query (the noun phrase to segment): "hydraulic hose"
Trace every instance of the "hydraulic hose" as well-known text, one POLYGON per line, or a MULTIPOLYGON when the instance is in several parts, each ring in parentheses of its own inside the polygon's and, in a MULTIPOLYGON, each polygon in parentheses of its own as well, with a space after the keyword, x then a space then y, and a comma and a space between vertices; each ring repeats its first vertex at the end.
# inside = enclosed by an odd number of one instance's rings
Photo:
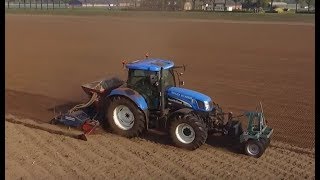
POLYGON ((79 104, 75 106, 67 112, 71 113, 82 108, 83 108, 87 107, 91 105, 98 99, 98 95, 97 93, 93 93, 93 94, 90 100, 86 103, 79 104))

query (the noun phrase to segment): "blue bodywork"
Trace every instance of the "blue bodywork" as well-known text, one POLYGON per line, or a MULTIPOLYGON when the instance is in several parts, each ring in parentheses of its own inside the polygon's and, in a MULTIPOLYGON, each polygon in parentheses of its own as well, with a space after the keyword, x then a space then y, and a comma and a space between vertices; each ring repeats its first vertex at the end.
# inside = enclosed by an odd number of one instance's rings
POLYGON ((131 69, 135 69, 151 71, 156 71, 156 72, 160 71, 161 67, 164 69, 168 69, 173 67, 174 65, 173 61, 160 59, 152 58, 154 59, 149 59, 139 60, 126 64, 126 68, 131 69))
MULTIPOLYGON (((196 111, 200 111, 207 112, 212 111, 214 107, 213 106, 211 98, 201 93, 191 90, 183 88, 175 87, 169 87, 166 92, 168 99, 168 103, 185 107, 187 107, 196 111)), ((148 58, 150 59, 139 60, 126 64, 126 68, 130 69, 134 69, 150 71, 159 72, 161 68, 165 69, 169 69, 175 66, 172 61, 168 60, 153 58, 148 58)), ((127 97, 134 101, 139 108, 143 110, 148 110, 148 106, 146 101, 142 95, 135 91, 131 89, 127 88, 118 88, 113 90, 112 90, 109 96, 120 95, 127 97)))
POLYGON ((119 95, 124 96, 129 98, 134 102, 135 102, 138 107, 142 110, 147 110, 148 108, 148 106, 145 99, 137 92, 131 89, 127 88, 119 88, 112 90, 108 97, 116 95, 119 95))
POLYGON ((81 110, 77 110, 79 111, 74 111, 74 112, 61 115, 55 118, 54 121, 58 123, 63 124, 67 126, 75 127, 79 127, 85 123, 85 121, 90 120, 90 118, 86 113, 81 110))
POLYGON ((197 111, 212 111, 213 109, 212 101, 210 97, 198 92, 191 90, 183 88, 175 87, 171 87, 167 89, 168 102, 178 103, 185 106, 193 109, 197 111), (204 104, 208 104, 206 109, 204 106, 204 104), (199 103, 203 103, 203 106, 199 105, 199 103))

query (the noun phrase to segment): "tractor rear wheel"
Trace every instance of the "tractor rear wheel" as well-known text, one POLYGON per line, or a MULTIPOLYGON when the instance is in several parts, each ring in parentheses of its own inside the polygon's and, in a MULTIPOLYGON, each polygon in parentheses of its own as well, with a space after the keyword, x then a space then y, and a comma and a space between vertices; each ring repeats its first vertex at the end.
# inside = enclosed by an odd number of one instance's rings
POLYGON ((256 157, 254 158, 259 158, 264 152, 265 148, 264 143, 263 145, 260 141, 251 139, 249 140, 245 143, 245 153, 249 156, 256 157))
POLYGON ((132 102, 128 99, 121 97, 114 97, 108 105, 106 113, 107 121, 111 129, 111 131, 119 135, 124 136, 129 138, 138 136, 142 133, 145 128, 146 120, 143 112, 132 102))
POLYGON ((177 116, 172 120, 169 133, 172 140, 174 144, 178 147, 190 150, 192 150, 196 149, 205 143, 208 135, 208 131, 206 125, 203 120, 194 114, 190 113, 190 114, 183 115, 179 115, 177 116))

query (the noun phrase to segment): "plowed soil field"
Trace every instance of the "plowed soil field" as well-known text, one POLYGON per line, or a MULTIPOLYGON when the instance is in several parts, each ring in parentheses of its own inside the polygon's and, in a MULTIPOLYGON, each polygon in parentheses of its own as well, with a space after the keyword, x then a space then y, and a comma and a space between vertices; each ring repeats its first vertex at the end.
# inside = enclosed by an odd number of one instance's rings
POLYGON ((50 16, 30 15, 6 15, 6 83, 6 178, 11 179, 23 178, 32 179, 62 179, 71 178, 86 179, 90 178, 101 179, 197 179, 247 179, 257 178, 314 179, 314 131, 315 127, 314 96, 315 65, 314 25, 308 24, 243 22, 190 20, 129 18, 101 17, 50 16), (266 116, 270 126, 275 129, 271 145, 260 159, 253 159, 236 152, 224 141, 215 137, 209 137, 207 144, 191 152, 172 147, 167 136, 151 132, 140 138, 126 139, 100 130, 87 141, 80 141, 64 134, 76 133, 74 129, 69 130, 64 127, 59 127, 47 124, 53 115, 53 109, 61 110, 71 107, 73 104, 87 100, 79 85, 116 73, 125 79, 126 72, 122 68, 121 62, 143 58, 147 51, 151 56, 174 60, 176 64, 187 64, 187 70, 183 77, 187 87, 207 94, 226 111, 231 111, 238 114, 246 110, 254 110, 259 101, 263 103, 266 116))

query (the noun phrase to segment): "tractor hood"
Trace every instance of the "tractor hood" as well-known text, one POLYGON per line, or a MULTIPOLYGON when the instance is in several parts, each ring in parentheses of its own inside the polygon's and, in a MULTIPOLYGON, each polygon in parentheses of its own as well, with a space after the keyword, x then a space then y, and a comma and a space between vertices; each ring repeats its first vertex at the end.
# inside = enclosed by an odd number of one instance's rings
POLYGON ((213 107, 211 98, 208 96, 198 92, 191 90, 183 88, 175 87, 171 87, 167 89, 168 100, 168 104, 180 106, 185 106, 193 109, 197 111, 212 111, 213 107))

